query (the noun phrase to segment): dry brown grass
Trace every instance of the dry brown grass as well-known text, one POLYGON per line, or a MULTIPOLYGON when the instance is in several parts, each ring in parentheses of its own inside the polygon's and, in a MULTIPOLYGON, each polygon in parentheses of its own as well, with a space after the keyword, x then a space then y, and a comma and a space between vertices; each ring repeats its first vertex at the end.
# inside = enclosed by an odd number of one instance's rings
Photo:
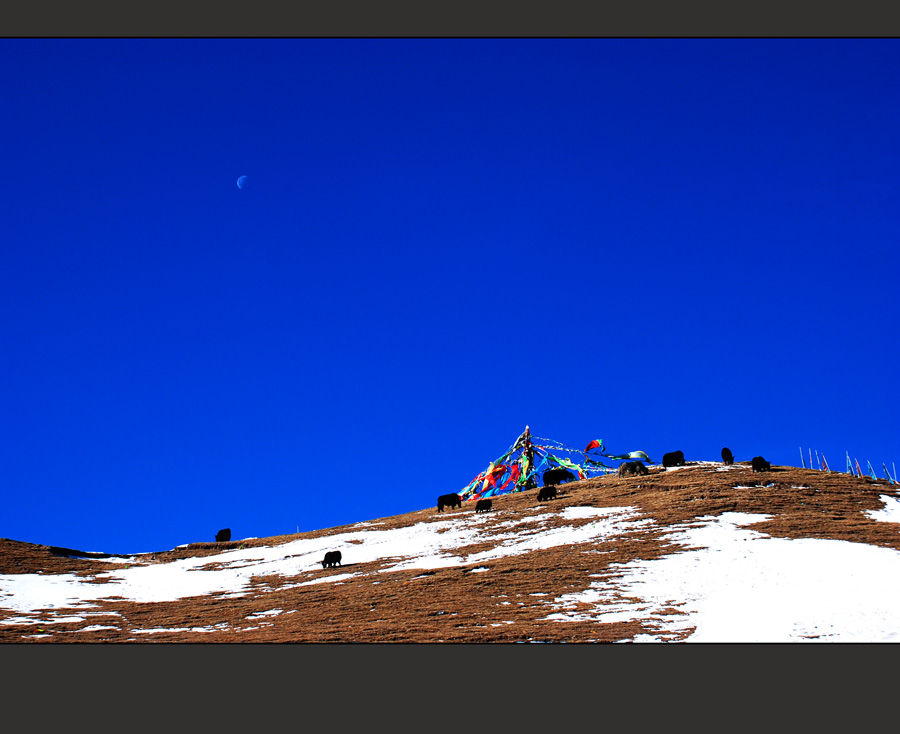
MULTIPOLYGON (((788 467, 773 467, 769 473, 753 474, 745 464, 728 471, 716 471, 719 465, 699 465, 632 478, 603 477, 562 485, 560 498, 540 505, 557 510, 569 506, 613 507, 634 506, 655 524, 613 539, 547 549, 459 567, 379 573, 385 562, 355 563, 348 557, 343 568, 304 570, 302 581, 355 571, 351 579, 298 587, 296 577, 256 576, 248 594, 238 597, 216 594, 167 602, 137 603, 121 599, 104 600, 83 620, 49 624, 34 621, 0 625, 0 642, 400 642, 404 643, 558 641, 626 642, 643 633, 659 633, 650 619, 609 624, 547 620, 550 600, 587 589, 591 584, 615 574, 614 564, 657 558, 677 549, 663 536, 666 527, 730 511, 769 514, 771 519, 753 525, 753 530, 784 538, 830 538, 900 549, 900 525, 870 519, 863 512, 882 509, 881 494, 896 494, 887 481, 788 467), (274 609, 283 610, 276 616, 257 616, 274 609), (109 629, 85 630, 92 625, 109 625, 109 629), (490 573, 473 572, 474 567, 489 567, 490 573)), ((50 547, 0 539, 0 573, 74 573, 89 579, 115 566, 97 559, 64 557, 50 547)), ((140 562, 163 563, 180 558, 213 556, 228 548, 273 546, 304 537, 320 537, 347 531, 350 525, 307 533, 224 543, 203 543, 139 557, 140 562)), ((494 498, 494 511, 479 516, 488 527, 512 518, 528 518, 538 504, 536 490, 494 498)), ((374 520, 382 530, 433 521, 447 517, 431 508, 374 520)), ((36 616, 40 621, 85 611, 53 609, 36 616)), ((17 617, 0 603, 0 622, 17 617)), ((471 513, 475 503, 466 503, 449 514, 471 513)), ((667 639, 682 640, 691 630, 672 632, 667 639)), ((489 542, 465 549, 473 553, 491 547, 489 542)), ((530 532, 527 521, 516 532, 530 532)))

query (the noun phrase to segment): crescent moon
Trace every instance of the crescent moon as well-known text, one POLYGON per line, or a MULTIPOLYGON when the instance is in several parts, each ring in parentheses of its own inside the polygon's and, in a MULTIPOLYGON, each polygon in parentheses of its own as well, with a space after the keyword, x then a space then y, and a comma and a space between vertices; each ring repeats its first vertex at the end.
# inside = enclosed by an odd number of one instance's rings
POLYGON ((242 189, 245 181, 246 181, 247 177, 246 175, 242 175, 244 176, 240 176, 237 180, 237 185, 239 189, 242 189))

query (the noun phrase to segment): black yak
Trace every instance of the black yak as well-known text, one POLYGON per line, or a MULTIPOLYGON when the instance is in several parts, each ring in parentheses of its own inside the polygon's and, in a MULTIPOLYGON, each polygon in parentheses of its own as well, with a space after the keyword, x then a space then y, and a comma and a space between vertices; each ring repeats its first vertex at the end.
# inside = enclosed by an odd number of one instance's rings
POLYGON ((730 448, 724 447, 721 452, 722 459, 725 465, 732 465, 734 462, 734 458, 730 448))
POLYGON ((550 485, 554 485, 569 481, 576 481, 576 476, 568 469, 561 467, 556 467, 543 472, 542 479, 544 486, 550 485))
POLYGON ((461 508, 461 499, 459 495, 455 493, 438 496, 437 507, 439 513, 443 511, 444 507, 453 508, 461 508))
POLYGON ((557 498, 557 491, 556 486, 552 485, 541 487, 538 493, 538 501, 543 501, 557 498))
POLYGON ((342 555, 340 551, 330 551, 325 554, 325 558, 321 561, 323 568, 328 568, 341 565, 342 555))
POLYGON ((216 542, 226 542, 230 541, 231 537, 231 532, 230 528, 226 528, 221 530, 216 534, 215 539, 216 542))
POLYGON ((649 473, 647 468, 639 459, 638 461, 624 462, 619 466, 618 473, 619 478, 633 475, 646 475, 649 473))
POLYGON ((477 513, 486 511, 490 511, 492 508, 492 501, 489 499, 481 499, 476 502, 475 512, 477 513))
POLYGON ((662 463, 664 468, 679 466, 685 466, 685 461, 683 451, 676 451, 664 454, 662 463))
POLYGON ((759 472, 770 471, 771 467, 769 462, 765 460, 762 456, 755 456, 751 461, 751 467, 753 472, 759 472))

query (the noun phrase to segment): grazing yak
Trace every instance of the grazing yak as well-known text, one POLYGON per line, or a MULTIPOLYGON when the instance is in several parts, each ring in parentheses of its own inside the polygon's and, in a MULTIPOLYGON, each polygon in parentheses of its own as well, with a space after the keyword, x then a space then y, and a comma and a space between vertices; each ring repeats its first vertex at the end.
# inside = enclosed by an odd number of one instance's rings
POLYGON ((732 465, 734 462, 734 458, 730 448, 724 447, 721 452, 722 459, 725 465, 732 465))
POLYGON ((664 454, 662 463, 664 468, 679 466, 685 466, 685 461, 683 451, 676 451, 664 454))
POLYGON ((231 532, 230 528, 226 528, 221 530, 216 534, 215 539, 216 542, 226 542, 230 541, 231 537, 231 532))
POLYGON ((560 484, 564 482, 572 481, 576 481, 576 477, 572 472, 565 468, 561 467, 556 467, 543 472, 542 479, 544 486, 560 484))
POLYGON ((461 499, 459 495, 455 493, 438 496, 437 509, 441 513, 445 507, 451 508, 461 508, 461 499))
POLYGON ((489 499, 481 499, 476 502, 475 512, 477 513, 486 511, 490 511, 492 508, 492 501, 489 499))
POLYGON ((633 475, 648 475, 648 469, 641 461, 637 460, 638 461, 624 462, 619 466, 618 473, 619 478, 633 475))
POLYGON ((771 467, 769 462, 765 460, 762 456, 755 456, 751 461, 751 467, 753 472, 759 472, 770 471, 771 467))
POLYGON ((541 487, 538 493, 538 501, 544 501, 557 498, 557 491, 556 486, 552 485, 541 487))
POLYGON ((321 561, 323 568, 328 568, 342 565, 341 564, 342 555, 340 551, 330 551, 325 554, 325 558, 321 561))

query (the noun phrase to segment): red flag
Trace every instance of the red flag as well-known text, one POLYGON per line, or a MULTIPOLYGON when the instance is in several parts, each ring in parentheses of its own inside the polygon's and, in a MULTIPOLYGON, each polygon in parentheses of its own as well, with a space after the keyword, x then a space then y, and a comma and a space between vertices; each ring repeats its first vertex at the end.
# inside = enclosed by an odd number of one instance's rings
POLYGON ((502 464, 500 464, 492 470, 486 479, 485 485, 485 489, 493 488, 506 472, 509 466, 502 464))
POLYGON ((602 447, 602 441, 594 439, 590 442, 585 449, 585 453, 595 448, 602 447))

